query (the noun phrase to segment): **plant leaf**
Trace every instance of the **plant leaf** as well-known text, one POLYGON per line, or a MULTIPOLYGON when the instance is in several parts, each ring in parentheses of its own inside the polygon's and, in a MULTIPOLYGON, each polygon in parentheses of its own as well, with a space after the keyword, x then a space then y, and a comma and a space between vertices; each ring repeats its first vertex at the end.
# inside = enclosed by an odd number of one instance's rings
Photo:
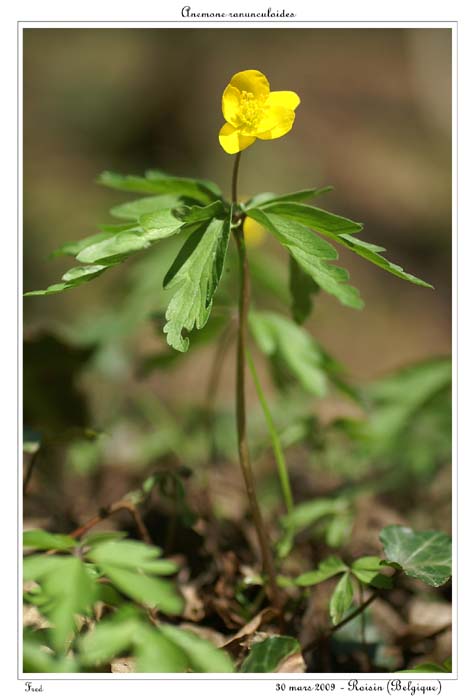
POLYGON ((384 527, 380 534, 380 539, 383 545, 387 562, 392 566, 396 564, 398 568, 402 569, 406 575, 420 580, 432 586, 437 587, 442 585, 448 581, 451 575, 451 538, 444 533, 436 531, 416 532, 407 527, 396 525, 384 527))
POLYGON ((329 603, 329 608, 331 619, 334 625, 338 624, 343 618, 345 614, 352 604, 353 596, 353 588, 351 579, 349 573, 345 573, 340 579, 335 588, 329 603))
POLYGON ((340 573, 345 573, 348 569, 347 565, 338 556, 329 556, 319 564, 319 567, 314 571, 310 571, 300 575, 295 580, 295 584, 299 586, 312 586, 322 582, 340 573))
POLYGON ((300 646, 298 641, 294 637, 273 635, 262 641, 256 643, 252 645, 250 652, 244 661, 239 672, 246 673, 273 673, 284 659, 295 653, 300 652, 300 646))
POLYGON ((362 231, 363 225, 308 205, 284 202, 286 203, 271 204, 266 210, 310 227, 326 235, 375 265, 400 278, 417 285, 432 288, 430 284, 404 271, 402 267, 388 261, 379 254, 385 249, 358 239, 350 234, 362 231))
MULTIPOLYGON (((363 308, 363 302, 357 289, 348 284, 349 274, 345 269, 329 264, 329 260, 337 260, 338 254, 333 247, 302 224, 276 214, 271 206, 269 209, 253 209, 248 212, 248 216, 252 217, 277 237, 280 243, 285 246, 305 272, 311 276, 315 283, 328 293, 338 298, 341 303, 347 306, 358 309, 363 308)), ((299 206, 296 204, 281 204, 276 207, 293 206, 299 206)))
POLYGON ((187 197, 206 204, 221 194, 216 185, 207 181, 170 176, 157 170, 146 172, 146 178, 132 175, 122 175, 108 171, 102 173, 97 180, 100 184, 116 189, 147 194, 170 194, 187 197))
POLYGON ((367 556, 356 559, 351 566, 351 571, 356 578, 363 583, 379 589, 393 589, 393 581, 392 577, 381 574, 382 565, 379 557, 371 556, 367 556))
POLYGON ((110 210, 110 214, 117 218, 129 220, 128 228, 133 225, 132 221, 138 221, 144 215, 153 213, 159 210, 167 209, 171 209, 180 205, 182 201, 180 197, 169 195, 161 195, 163 196, 147 197, 123 203, 115 206, 110 210))
POLYGON ((233 673, 235 669, 227 653, 222 650, 217 648, 207 640, 202 639, 193 633, 174 626, 164 624, 160 626, 160 631, 163 636, 182 650, 187 656, 189 660, 191 670, 196 672, 211 673, 233 673))
POLYGON ((151 242, 162 239, 167 238, 180 232, 184 224, 174 215, 170 209, 162 209, 151 213, 142 215, 139 220, 140 224, 143 228, 144 234, 146 239, 151 242))
POLYGON ((168 344, 181 352, 186 352, 190 341, 182 336, 182 329, 190 331, 195 327, 199 329, 205 325, 210 315, 214 295, 221 277, 230 233, 231 212, 225 220, 213 219, 190 235, 164 279, 164 287, 175 291, 166 311, 167 322, 164 328, 168 344))
POLYGON ((119 232, 115 235, 96 243, 81 250, 77 257, 80 262, 91 264, 96 263, 111 264, 123 261, 133 253, 149 247, 150 243, 149 239, 139 231, 131 230, 119 232))
POLYGON ((144 605, 157 608, 170 615, 179 615, 183 609, 183 601, 180 595, 176 591, 174 585, 170 582, 141 573, 124 567, 102 563, 101 568, 104 573, 119 590, 134 600, 144 605))
POLYGON ((322 368, 323 358, 317 344, 307 332, 283 316, 270 312, 252 312, 249 316, 250 329, 256 342, 263 353, 269 356, 274 365, 275 372, 280 373, 283 368, 290 372, 304 389, 314 395, 321 397, 326 393, 326 375, 322 368))
POLYGON ((49 533, 49 532, 40 529, 36 529, 23 532, 23 547, 44 550, 48 550, 52 549, 66 551, 71 549, 77 546, 77 541, 67 535, 49 533))
POLYGON ((272 193, 262 193, 253 197, 244 204, 244 211, 261 206, 282 202, 300 202, 324 194, 333 190, 333 186, 327 186, 317 189, 306 189, 282 195, 276 195, 272 193))
POLYGON ((312 311, 312 295, 319 292, 320 288, 316 283, 311 276, 306 273, 297 263, 294 257, 289 255, 289 286, 292 300, 291 305, 292 316, 295 322, 301 325, 305 321, 312 311))
POLYGON ((146 573, 154 573, 162 575, 169 575, 177 572, 177 565, 173 562, 165 560, 158 560, 162 550, 138 541, 117 539, 109 539, 94 545, 87 556, 90 560, 100 565, 107 564, 133 569, 137 568, 146 573))
POLYGON ((327 516, 341 513, 349 510, 349 501, 343 498, 329 499, 322 498, 313 500, 306 501, 296 506, 291 514, 284 516, 282 519, 283 526, 297 532, 315 524, 319 520, 327 516))

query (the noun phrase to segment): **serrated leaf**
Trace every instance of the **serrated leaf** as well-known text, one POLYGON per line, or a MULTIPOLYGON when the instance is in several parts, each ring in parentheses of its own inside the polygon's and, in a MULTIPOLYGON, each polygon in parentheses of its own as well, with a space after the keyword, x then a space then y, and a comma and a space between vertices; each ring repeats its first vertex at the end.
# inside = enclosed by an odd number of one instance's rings
POLYGON ((134 600, 140 603, 151 607, 155 607, 167 614, 172 615, 179 615, 183 609, 183 600, 176 591, 174 585, 170 582, 128 569, 124 567, 114 565, 107 563, 102 563, 101 568, 104 573, 119 590, 134 600))
POLYGON ((298 381, 302 388, 314 395, 321 397, 326 393, 326 376, 322 369, 323 359, 318 346, 312 337, 303 329, 298 327, 290 320, 275 313, 267 312, 252 312, 249 316, 250 330, 261 351, 270 357, 275 366, 275 370, 279 372, 284 368, 298 381))
POLYGON ((188 349, 189 341, 181 335, 183 330, 191 331, 195 326, 198 330, 205 325, 210 315, 214 295, 222 274, 230 234, 231 214, 224 220, 214 219, 190 235, 164 279, 164 287, 174 291, 166 312, 166 323, 164 327, 168 344, 183 353, 188 349))
POLYGON ((329 610, 332 622, 335 625, 339 623, 343 618, 345 614, 351 606, 353 598, 353 588, 351 578, 349 573, 345 573, 338 582, 331 597, 329 605, 329 610))
POLYGON ((308 317, 312 310, 312 295, 318 293, 320 289, 311 276, 306 273, 298 264, 293 256, 289 255, 289 287, 292 301, 291 306, 292 315, 295 322, 301 325, 308 317))
POLYGON ((158 559, 161 553, 160 549, 141 542, 129 540, 109 539, 93 545, 91 550, 87 555, 88 559, 100 565, 109 564, 132 569, 139 569, 147 573, 154 573, 162 575, 169 575, 177 572, 177 565, 173 562, 158 559))
POLYGON ((451 557, 452 551, 451 538, 444 533, 436 531, 416 532, 407 527, 396 525, 384 527, 380 534, 380 539, 383 544, 386 558, 390 565, 396 564, 409 576, 420 580, 432 586, 437 587, 442 585, 448 581, 451 575, 452 562, 451 557))
POLYGON ((215 184, 206 181, 170 176, 160 171, 148 171, 145 177, 126 175, 126 176, 108 171, 101 173, 98 179, 98 183, 115 189, 150 194, 170 194, 188 197, 202 203, 207 203, 221 194, 215 184))
MULTIPOLYGON (((53 251, 49 256, 51 258, 55 258, 63 256, 69 256, 76 257, 82 249, 101 241, 110 237, 110 232, 102 231, 104 232, 97 233, 74 242, 68 242, 53 251)), ((128 224, 126 228, 130 228, 130 224, 128 224)))
POLYGON ((266 210, 310 227, 326 235, 375 265, 400 278, 417 285, 432 288, 430 284, 404 271, 402 267, 388 261, 379 254, 384 249, 379 246, 363 241, 351 235, 362 230, 363 225, 335 215, 312 206, 298 203, 279 203, 270 205, 266 210))
POLYGON ((54 556, 39 555, 33 557, 29 557, 24 561, 23 573, 25 580, 35 580, 41 585, 42 593, 46 602, 42 606, 41 610, 53 625, 49 632, 53 648, 57 651, 62 651, 69 637, 74 629, 74 615, 79 613, 88 612, 95 600, 97 590, 94 582, 89 575, 83 562, 75 556, 54 556))
POLYGON ((235 669, 227 653, 224 651, 215 647, 212 643, 199 637, 191 632, 169 625, 161 625, 160 631, 163 636, 181 649, 187 655, 190 665, 190 670, 195 672, 212 673, 233 673, 235 669))
POLYGON ((277 195, 273 193, 262 193, 255 196, 246 202, 243 208, 246 211, 253 208, 270 204, 285 202, 300 202, 324 194, 333 190, 333 186, 326 186, 318 189, 306 189, 281 195, 277 195))
POLYGON ((41 550, 48 550, 52 549, 66 551, 71 549, 77 546, 77 541, 67 535, 50 533, 40 529, 36 529, 23 532, 23 547, 29 548, 33 548, 41 550))
MULTIPOLYGON (((330 264, 329 260, 336 260, 338 256, 337 252, 333 247, 302 224, 274 213, 274 207, 267 209, 253 209, 248 212, 248 216, 252 217, 277 237, 281 244, 285 246, 305 272, 311 276, 315 283, 328 293, 338 298, 341 303, 352 308, 359 309, 363 307, 363 302, 357 289, 348 284, 349 274, 345 269, 330 264)), ((280 204, 275 207, 292 206, 299 206, 296 204, 280 204)))
POLYGON ((150 247, 150 241, 140 232, 136 232, 129 230, 119 233, 106 239, 87 247, 79 252, 77 257, 78 261, 91 264, 95 263, 106 264, 111 264, 123 261, 133 253, 150 247))
POLYGON ((213 218, 223 218, 226 214, 223 202, 217 201, 205 206, 181 206, 174 209, 174 215, 182 221, 188 223, 192 223, 204 221, 209 221, 213 218))
POLYGON ((273 673, 278 667, 281 662, 289 656, 300 651, 300 646, 298 641, 294 637, 274 635, 262 641, 256 643, 252 645, 250 652, 244 661, 239 672, 246 673, 273 673))
MULTIPOLYGON (((130 222, 139 220, 141 216, 153 213, 160 210, 171 209, 180 205, 182 201, 179 197, 168 195, 161 195, 163 196, 147 197, 120 204, 115 206, 110 210, 110 214, 114 217, 129 220, 130 222)), ((127 229, 133 224, 129 223, 127 229)))
POLYGON ((140 224, 143 228, 145 237, 151 242, 172 236, 179 232, 183 228, 184 222, 179 220, 169 209, 165 209, 156 211, 150 214, 145 214, 140 217, 140 224))
POLYGON ((295 580, 295 584, 299 586, 312 586, 322 582, 340 573, 345 573, 348 569, 347 565, 338 556, 330 556, 321 562, 318 568, 314 571, 310 571, 300 575, 295 580))

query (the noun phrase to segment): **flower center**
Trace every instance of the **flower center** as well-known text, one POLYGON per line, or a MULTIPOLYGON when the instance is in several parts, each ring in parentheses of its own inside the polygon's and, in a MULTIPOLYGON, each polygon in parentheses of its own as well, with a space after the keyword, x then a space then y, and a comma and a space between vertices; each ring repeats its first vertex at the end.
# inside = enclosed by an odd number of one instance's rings
POLYGON ((263 115, 263 101, 256 98, 252 93, 245 91, 241 91, 239 116, 243 126, 249 129, 255 129, 263 115))

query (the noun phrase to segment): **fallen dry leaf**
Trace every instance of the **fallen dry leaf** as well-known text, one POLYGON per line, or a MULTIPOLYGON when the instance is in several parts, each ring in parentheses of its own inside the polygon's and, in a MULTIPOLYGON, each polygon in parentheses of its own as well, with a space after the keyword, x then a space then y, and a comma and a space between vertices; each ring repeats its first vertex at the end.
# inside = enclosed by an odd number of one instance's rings
POLYGON ((292 654, 283 660, 275 670, 276 673, 306 673, 306 665, 303 657, 301 652, 297 652, 292 654))
POLYGON ((111 662, 111 673, 135 673, 135 660, 131 657, 125 657, 123 658, 117 658, 111 662))

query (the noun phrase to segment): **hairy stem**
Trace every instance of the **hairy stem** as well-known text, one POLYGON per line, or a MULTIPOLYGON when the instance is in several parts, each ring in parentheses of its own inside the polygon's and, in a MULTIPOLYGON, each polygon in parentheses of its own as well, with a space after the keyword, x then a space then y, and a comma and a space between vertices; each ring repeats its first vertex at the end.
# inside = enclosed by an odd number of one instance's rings
POLYGON ((288 514, 292 514, 294 507, 289 476, 284 454, 276 427, 262 387, 250 352, 247 351, 247 360, 252 375, 256 390, 266 421, 276 461, 283 497, 288 514))
MULTIPOLYGON (((250 279, 242 222, 233 231, 238 250, 240 283, 239 296, 239 312, 236 363, 236 421, 239 458, 252 516, 256 529, 261 553, 263 569, 267 578, 270 599, 274 607, 280 608, 281 596, 276 581, 276 575, 271 548, 258 501, 247 440, 245 381, 247 326, 248 313, 250 300, 250 279)), ((235 161, 232 182, 232 197, 234 206, 237 201, 237 183, 240 153, 238 153, 235 161)))

